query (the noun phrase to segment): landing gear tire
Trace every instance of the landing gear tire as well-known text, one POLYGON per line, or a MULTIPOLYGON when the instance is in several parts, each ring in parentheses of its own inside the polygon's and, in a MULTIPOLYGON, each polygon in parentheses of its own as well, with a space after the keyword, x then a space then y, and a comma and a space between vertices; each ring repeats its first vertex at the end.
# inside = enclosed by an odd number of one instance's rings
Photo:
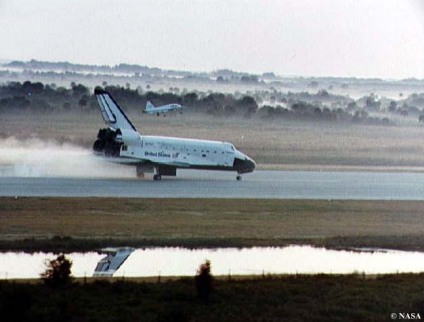
POLYGON ((237 181, 241 181, 242 180, 242 176, 241 175, 237 175, 236 179, 237 181))
POLYGON ((153 177, 153 179, 157 181, 160 180, 161 180, 161 175, 159 174, 155 174, 153 177))

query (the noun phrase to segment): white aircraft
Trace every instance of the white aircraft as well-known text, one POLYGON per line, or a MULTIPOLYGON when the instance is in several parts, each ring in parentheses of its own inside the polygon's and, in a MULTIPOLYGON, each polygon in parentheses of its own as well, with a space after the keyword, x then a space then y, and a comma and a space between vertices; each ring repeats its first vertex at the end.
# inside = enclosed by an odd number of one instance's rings
POLYGON ((147 101, 145 109, 143 112, 143 113, 152 114, 157 114, 158 117, 160 114, 164 114, 164 115, 168 112, 184 108, 179 104, 171 104, 159 106, 155 107, 150 101, 147 101))
POLYGON ((93 146, 95 153, 102 156, 111 161, 136 166, 137 177, 144 177, 145 172, 154 173, 153 180, 161 180, 161 176, 176 176, 177 168, 189 169, 224 170, 237 172, 237 180, 242 180, 241 174, 253 172, 256 165, 253 160, 236 149, 233 144, 225 142, 169 137, 149 136, 140 134, 109 93, 96 87, 95 93, 103 118, 108 127, 100 130, 93 146))
POLYGON ((118 270, 131 254, 131 253, 135 251, 135 248, 127 247, 123 247, 121 248, 104 248, 99 251, 99 253, 103 253, 107 255, 98 262, 96 266, 95 271, 93 275, 95 277, 112 277, 114 273, 118 270))

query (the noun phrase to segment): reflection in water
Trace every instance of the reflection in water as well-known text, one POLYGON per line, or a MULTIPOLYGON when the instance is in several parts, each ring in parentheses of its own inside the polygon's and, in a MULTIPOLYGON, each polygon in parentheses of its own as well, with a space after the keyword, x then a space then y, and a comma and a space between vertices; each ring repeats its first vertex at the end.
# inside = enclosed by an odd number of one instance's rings
MULTIPOLYGON (((36 253, 32 254, 11 252, 0 253, 0 279, 21 278, 38 278, 42 272, 44 272, 46 268, 45 262, 56 258, 58 254, 48 253, 36 253)), ((66 254, 67 258, 71 259, 72 263, 72 276, 77 277, 92 276, 97 263, 104 255, 93 252, 87 253, 76 253, 66 254)))
MULTIPOLYGON (((162 248, 151 248, 135 250, 117 270, 113 276, 194 276, 199 265, 207 259, 211 261, 212 275, 229 275, 294 274, 315 274, 319 273, 336 274, 360 273, 375 274, 414 272, 424 272, 424 253, 399 251, 342 251, 330 250, 308 246, 290 246, 281 248, 265 247, 259 247, 239 249, 233 248, 209 249, 162 248)), ((45 268, 44 260, 55 258, 54 254, 38 253, 34 254, 16 253, 0 253, 0 279, 11 278, 37 278, 45 268)), ((73 261, 72 272, 74 277, 92 276, 99 261, 103 258, 105 254, 91 253, 72 253, 67 256, 73 261)))
POLYGON ((107 255, 98 262, 94 272, 93 276, 102 277, 100 276, 107 277, 112 277, 114 273, 118 270, 135 249, 130 247, 126 247, 118 248, 108 247, 110 248, 104 248, 99 251, 107 255))

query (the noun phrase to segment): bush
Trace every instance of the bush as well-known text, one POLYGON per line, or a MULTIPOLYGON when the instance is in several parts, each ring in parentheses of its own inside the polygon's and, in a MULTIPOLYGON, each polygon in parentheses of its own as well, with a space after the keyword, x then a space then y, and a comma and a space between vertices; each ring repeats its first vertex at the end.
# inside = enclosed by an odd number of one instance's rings
POLYGON ((201 264, 198 269, 197 274, 195 277, 195 281, 197 293, 198 297, 203 301, 207 302, 213 290, 213 284, 212 286, 213 278, 211 274, 211 266, 210 261, 206 260, 205 263, 201 264))
POLYGON ((72 261, 66 258, 64 254, 59 254, 55 260, 46 261, 46 271, 41 274, 41 278, 44 280, 45 284, 53 286, 62 286, 68 284, 71 280, 71 273, 72 261))

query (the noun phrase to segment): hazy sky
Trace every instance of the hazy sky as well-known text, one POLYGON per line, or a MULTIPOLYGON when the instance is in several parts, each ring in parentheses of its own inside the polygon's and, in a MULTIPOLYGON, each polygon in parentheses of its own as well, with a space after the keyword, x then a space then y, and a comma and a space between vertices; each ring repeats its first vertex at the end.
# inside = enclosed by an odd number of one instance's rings
POLYGON ((118 1, 92 0, 0 0, 0 59, 66 61, 78 63, 114 65, 123 62, 170 69, 198 71, 210 71, 223 68, 256 73, 272 71, 280 75, 311 76, 346 76, 391 78, 424 77, 424 0, 414 0, 217 0, 213 1, 203 0, 124 0, 118 1))

